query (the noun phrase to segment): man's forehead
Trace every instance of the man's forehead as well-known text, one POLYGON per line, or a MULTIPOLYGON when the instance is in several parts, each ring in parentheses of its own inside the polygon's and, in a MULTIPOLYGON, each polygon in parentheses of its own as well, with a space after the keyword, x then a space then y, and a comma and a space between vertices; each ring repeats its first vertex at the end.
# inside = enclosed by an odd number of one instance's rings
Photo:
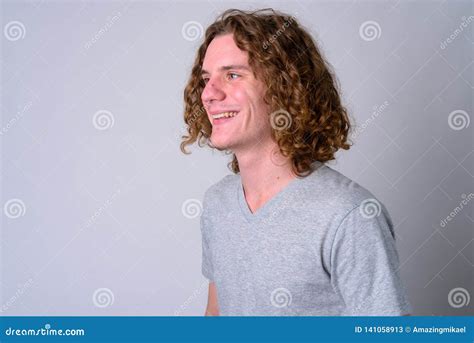
POLYGON ((248 53, 239 49, 233 40, 232 35, 217 36, 210 44, 205 55, 202 67, 203 71, 205 70, 209 72, 213 70, 218 70, 228 66, 244 66, 249 68, 248 61, 248 53))

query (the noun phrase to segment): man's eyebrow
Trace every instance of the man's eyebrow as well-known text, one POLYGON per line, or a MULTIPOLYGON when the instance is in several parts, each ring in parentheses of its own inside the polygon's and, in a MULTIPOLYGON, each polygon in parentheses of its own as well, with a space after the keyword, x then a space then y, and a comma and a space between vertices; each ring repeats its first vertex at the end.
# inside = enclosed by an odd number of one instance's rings
MULTIPOLYGON (((251 69, 249 66, 245 65, 229 65, 225 66, 221 66, 219 69, 220 71, 233 70, 231 69, 238 70, 244 70, 251 71, 251 69)), ((209 72, 203 69, 201 72, 201 74, 210 74, 209 72)))

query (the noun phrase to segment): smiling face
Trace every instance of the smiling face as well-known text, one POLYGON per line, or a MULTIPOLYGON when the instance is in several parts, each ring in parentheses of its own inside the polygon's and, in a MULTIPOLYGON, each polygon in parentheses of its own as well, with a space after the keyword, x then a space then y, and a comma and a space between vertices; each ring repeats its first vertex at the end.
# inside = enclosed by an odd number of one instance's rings
POLYGON ((248 151, 262 144, 271 137, 271 126, 268 118, 269 107, 263 100, 266 88, 260 80, 256 79, 252 70, 248 63, 248 53, 239 49, 235 43, 232 34, 225 34, 214 38, 207 49, 202 68, 202 76, 206 85, 201 95, 201 99, 206 109, 209 120, 212 125, 212 133, 210 139, 213 146, 220 150, 229 150, 235 153, 239 152, 248 151))

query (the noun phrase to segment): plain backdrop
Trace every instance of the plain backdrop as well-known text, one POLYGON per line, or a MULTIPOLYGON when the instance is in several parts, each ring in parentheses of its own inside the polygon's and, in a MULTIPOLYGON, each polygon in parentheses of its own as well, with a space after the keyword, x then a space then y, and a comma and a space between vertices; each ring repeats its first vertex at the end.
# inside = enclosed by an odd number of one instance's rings
POLYGON ((1 208, 1 312, 6 315, 203 315, 207 297, 207 281, 201 274, 201 241, 199 219, 204 191, 231 171, 226 167, 231 158, 220 152, 193 147, 187 157, 179 151, 180 136, 184 133, 183 90, 204 30, 225 8, 253 9, 270 7, 293 15, 311 32, 339 79, 343 98, 355 127, 352 149, 337 154, 337 161, 328 164, 373 192, 387 206, 395 225, 401 271, 415 315, 473 315, 473 185, 474 166, 472 120, 473 56, 473 13, 471 1, 181 1, 1 1, 1 208))

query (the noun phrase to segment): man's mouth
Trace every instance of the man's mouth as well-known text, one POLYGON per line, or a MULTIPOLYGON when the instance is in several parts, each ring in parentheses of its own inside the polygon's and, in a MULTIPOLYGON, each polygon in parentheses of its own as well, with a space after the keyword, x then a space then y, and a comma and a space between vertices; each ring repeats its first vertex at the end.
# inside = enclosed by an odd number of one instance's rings
POLYGON ((238 116, 238 111, 231 111, 227 112, 224 112, 212 115, 213 122, 213 126, 215 124, 220 124, 225 123, 231 121, 237 114, 238 116))

